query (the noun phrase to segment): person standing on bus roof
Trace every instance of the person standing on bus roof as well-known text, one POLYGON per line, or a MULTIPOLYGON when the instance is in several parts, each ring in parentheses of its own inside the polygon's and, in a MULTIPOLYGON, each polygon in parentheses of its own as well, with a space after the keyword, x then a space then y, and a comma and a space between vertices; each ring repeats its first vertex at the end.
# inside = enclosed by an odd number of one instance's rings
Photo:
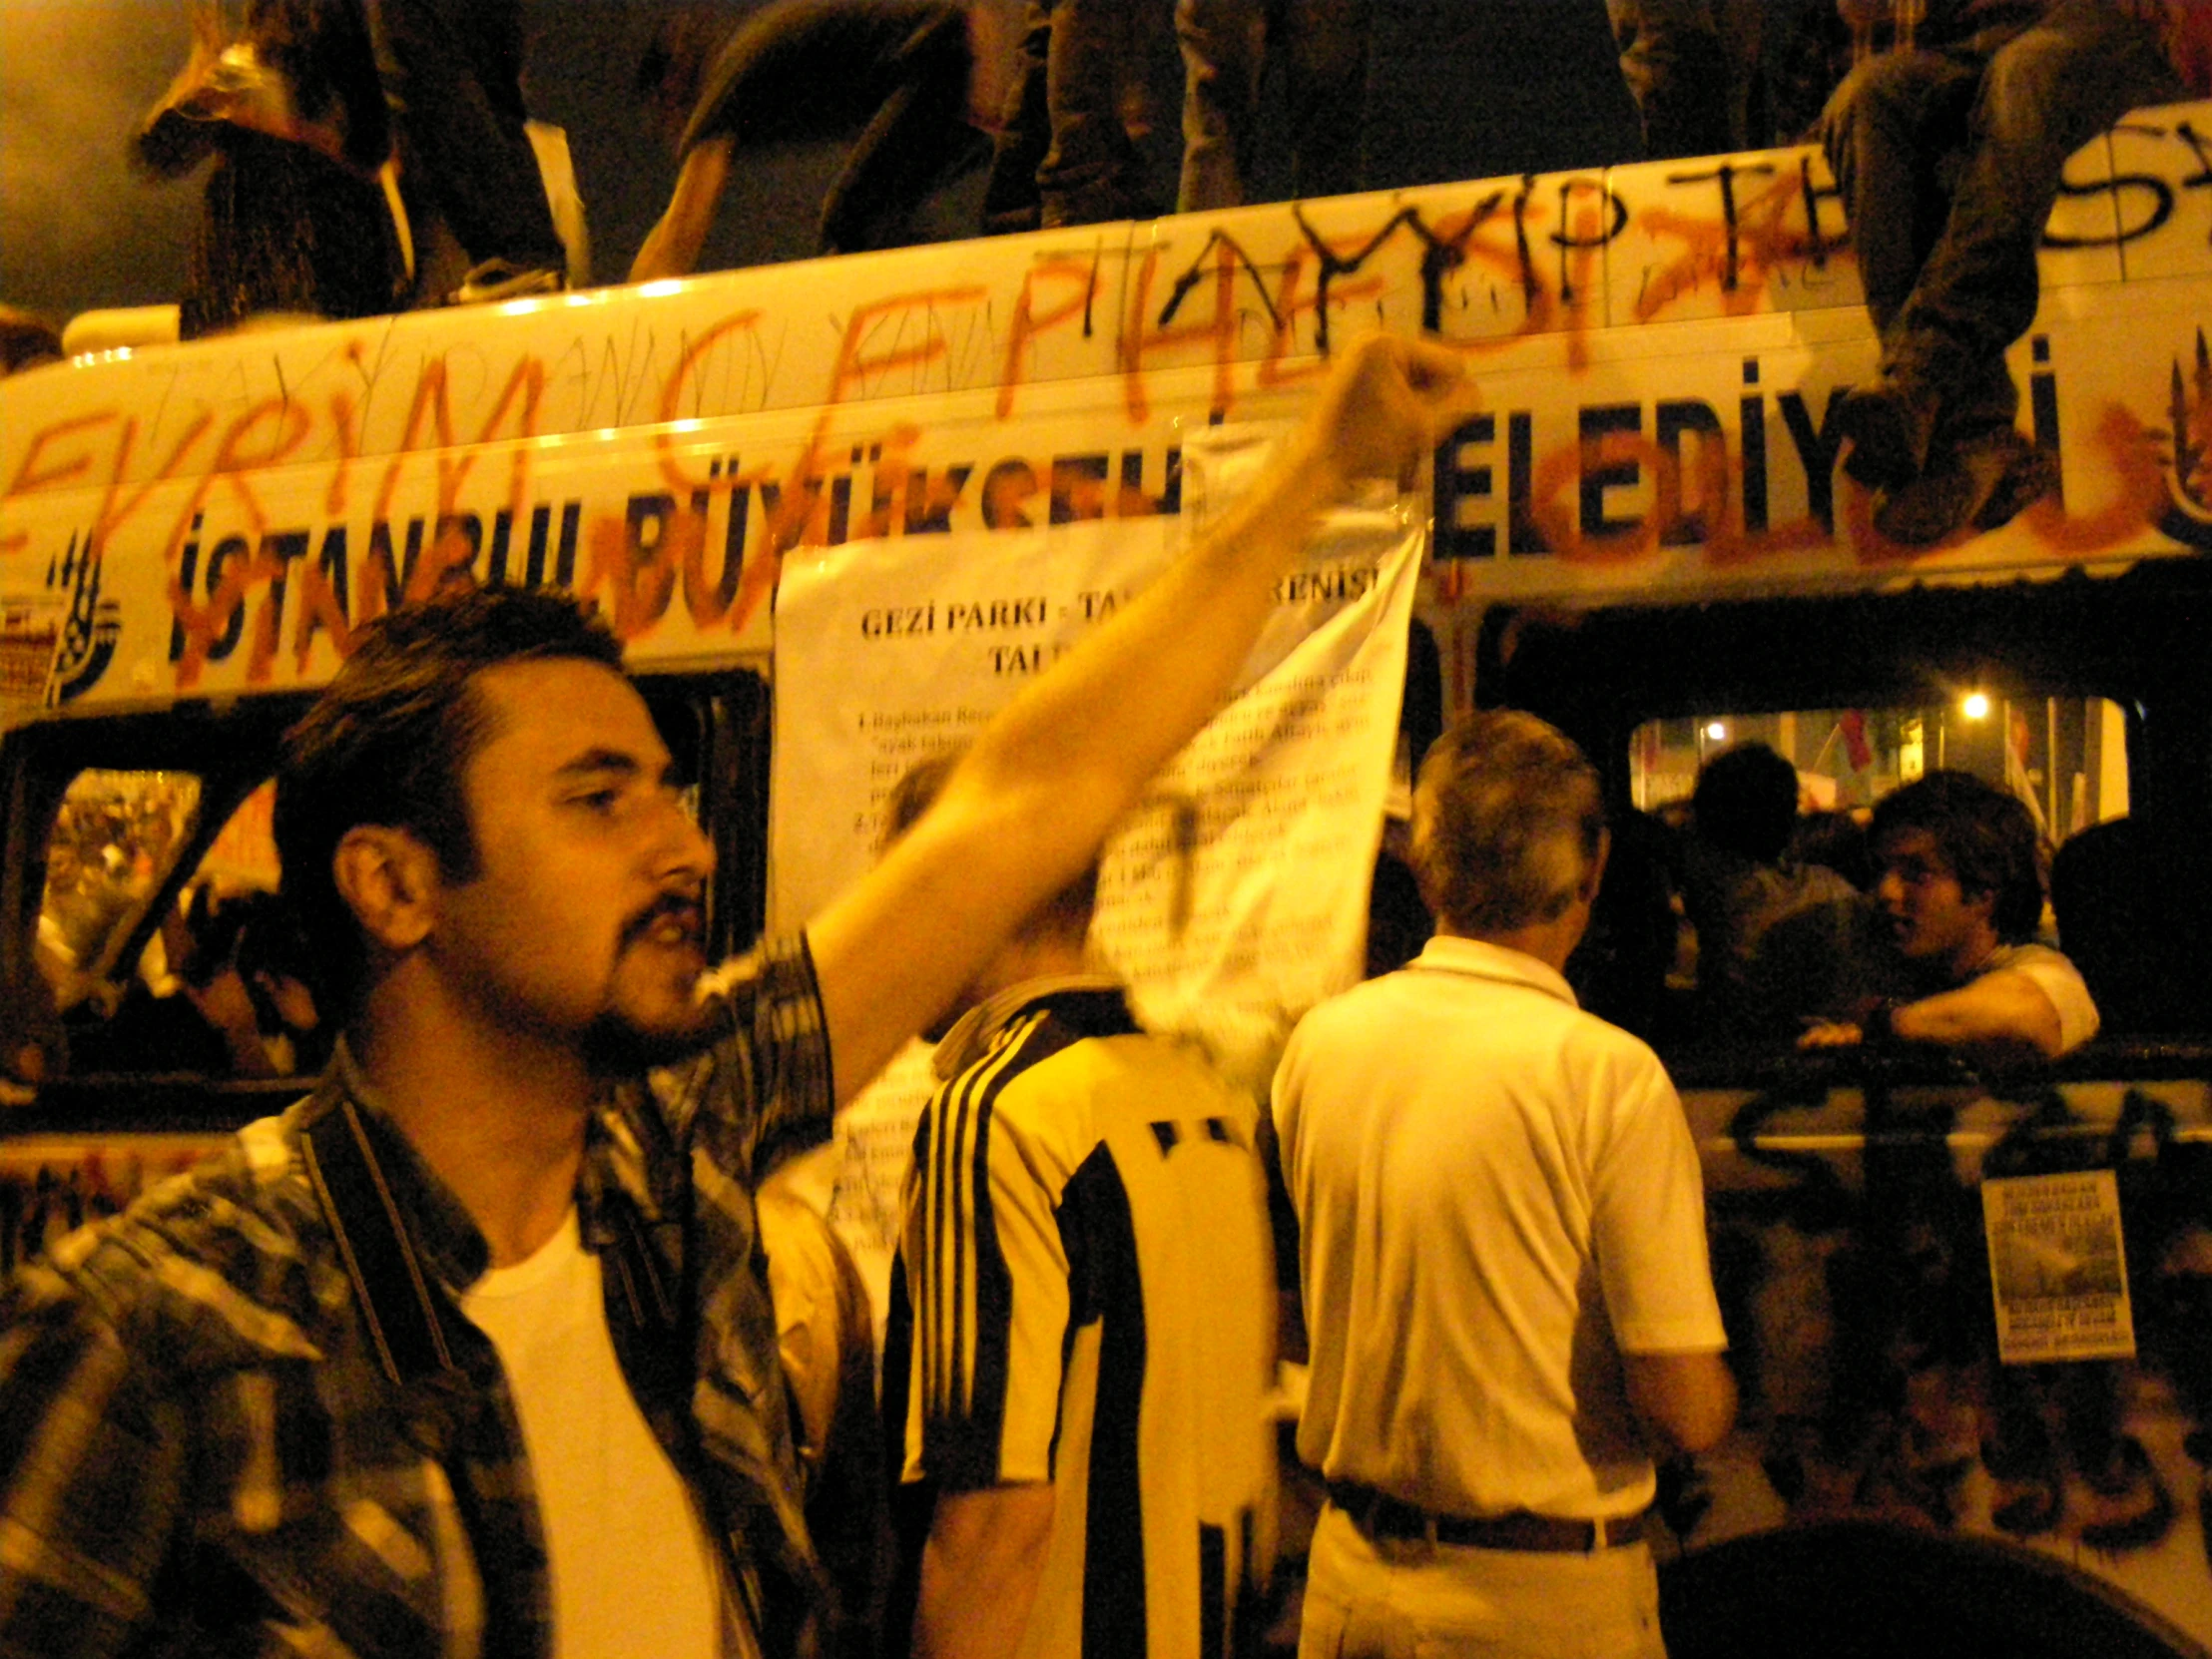
POLYGON ((1240 206, 1248 201, 1256 160, 1263 72, 1271 52, 1282 65, 1286 83, 1294 197, 1316 198, 1357 192, 1362 184, 1362 145, 1369 51, 1371 0, 1176 0, 1175 21, 1186 71, 1182 126, 1184 145, 1177 212, 1188 213, 1240 206))
POLYGON ((1700 1163, 1681 1105, 1658 1059, 1642 1041, 1580 1009, 1561 969, 1585 931, 1608 850, 1599 779, 1577 747, 1527 713, 1485 711, 1465 718, 1428 751, 1415 786, 1411 851, 1438 933, 1410 965, 1318 1006, 1296 1027, 1274 1081, 1273 1108, 1287 1186, 1299 1220, 1312 1379, 1298 1433, 1300 1458, 1324 1473, 1330 1498, 1315 1531, 1299 1652, 1307 1659, 1391 1659, 1404 1654, 1569 1653, 1613 1659, 1662 1659, 1655 1571, 1645 1538, 1657 1485, 1653 1449, 1703 1450, 1728 1431, 1737 1399, 1708 1259, 1700 1163))
POLYGON ((970 8, 953 0, 784 0, 753 15, 720 47, 702 73, 703 46, 693 17, 673 18, 639 67, 638 90, 658 107, 689 106, 690 114, 676 146, 682 163, 669 206, 641 248, 629 275, 634 281, 686 275, 695 271, 738 153, 794 139, 849 139, 852 147, 824 200, 820 248, 830 254, 878 250, 908 242, 910 215, 924 197, 983 146, 971 120, 970 97, 977 63, 970 8))
POLYGON ((2038 304, 2037 251, 2070 155, 2133 108, 2184 96, 2176 64, 2192 60, 2208 19, 2204 0, 1838 0, 1869 52, 1878 12, 1894 19, 1892 49, 1865 58, 1836 90, 1823 117, 1822 140, 1844 197, 1870 312, 1882 341, 1880 378, 1844 397, 1838 418, 1851 444, 1845 470, 1879 494, 1875 524, 1895 541, 1927 546, 1962 528, 1993 529, 2058 484, 2056 457, 2037 449, 2013 427, 2018 397, 2003 354, 2031 323, 2038 304))
POLYGON ((527 113, 521 83, 525 43, 521 0, 358 0, 365 5, 385 89, 406 135, 408 162, 422 173, 431 201, 471 262, 467 276, 449 298, 456 303, 500 300, 556 291, 565 285, 568 256, 556 229, 538 160, 526 131, 527 113))
POLYGON ((822 1576, 804 1524, 751 1187, 780 1155, 828 1134, 830 1116, 1083 865, 1150 777, 1217 711, 1317 518, 1365 477, 1410 478, 1473 404, 1456 353, 1385 335, 1350 350, 1280 463, 1190 551, 987 725, 924 821, 805 929, 703 976, 704 901, 716 851, 689 817, 667 750, 604 625, 555 592, 490 588, 395 611, 372 627, 282 748, 275 818, 285 882, 333 969, 342 1045, 314 1094, 114 1221, 75 1234, 0 1291, 0 1652, 43 1654, 345 1652, 357 1655, 812 1655, 821 1649, 822 1576))
POLYGON ((1143 195, 1141 159, 1123 114, 1131 67, 1142 43, 1144 26, 1134 0, 1027 0, 981 210, 985 234, 1003 234, 1149 217, 1154 208, 1143 195))
POLYGON ((1677 159, 1762 148, 1772 141, 1761 70, 1764 27, 1772 20, 1787 29, 1794 21, 1785 8, 1798 0, 1607 0, 1608 17, 1618 48, 1622 78, 1637 107, 1648 160, 1677 159))

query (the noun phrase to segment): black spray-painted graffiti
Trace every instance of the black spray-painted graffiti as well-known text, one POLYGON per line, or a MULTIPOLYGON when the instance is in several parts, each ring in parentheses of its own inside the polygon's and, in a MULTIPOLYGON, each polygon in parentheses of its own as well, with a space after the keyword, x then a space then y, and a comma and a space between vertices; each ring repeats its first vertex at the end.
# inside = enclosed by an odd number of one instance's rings
MULTIPOLYGON (((1993 1525, 2017 1537, 2066 1536, 2107 1553, 2155 1548, 2171 1535, 2182 1498, 2212 1502, 2212 1146, 2179 1136, 2170 1108, 2141 1089, 2128 1092, 2116 1123, 2098 1126, 2076 1116, 2055 1088, 2021 1098, 2011 1128, 1983 1158, 1981 1178, 2115 1169, 2140 1360, 1998 1365, 1979 1188, 1955 1174, 1950 1139, 1968 1102, 1987 1108, 1981 1087, 1891 1087, 1870 1063, 1864 1089, 1863 1182, 1848 1186, 1831 1156, 1768 1143, 1790 1112, 1826 1103, 1826 1085, 1760 1094, 1737 1112, 1730 1134, 1742 1159, 1788 1177, 1788 1184, 1711 1192, 1715 1276, 1766 1477, 1799 1519, 1870 1513, 1947 1528, 1959 1522, 1965 1478, 1978 1462, 1990 1482, 1993 1525), (2181 1464, 2155 1461, 2131 1410, 2144 1375, 2157 1376, 2192 1422, 2181 1464)), ((1699 1509, 1697 1478, 1676 1479, 1677 1500, 1699 1509)))

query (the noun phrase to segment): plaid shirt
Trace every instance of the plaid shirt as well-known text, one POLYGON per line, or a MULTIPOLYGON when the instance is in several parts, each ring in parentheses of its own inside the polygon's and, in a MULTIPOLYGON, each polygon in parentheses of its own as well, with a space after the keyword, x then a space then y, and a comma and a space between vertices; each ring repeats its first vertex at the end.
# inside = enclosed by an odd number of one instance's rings
MULTIPOLYGON (((226 1152, 149 1194, 124 1215, 72 1235, 0 1295, 0 1654, 546 1655, 553 1644, 545 1544, 514 1402, 490 1343, 460 1315, 457 1298, 489 1265, 486 1244, 460 1205, 377 1109, 343 1052, 314 1093, 281 1116, 248 1126, 226 1152)), ((715 976, 733 1031, 687 1069, 618 1090, 592 1123, 578 1199, 584 1237, 606 1264, 607 1312, 616 1352, 646 1417, 723 1541, 731 1607, 773 1659, 817 1651, 822 1577, 806 1533, 752 1197, 754 1172, 828 1131, 832 1096, 827 1034, 804 940, 769 946, 715 976)))

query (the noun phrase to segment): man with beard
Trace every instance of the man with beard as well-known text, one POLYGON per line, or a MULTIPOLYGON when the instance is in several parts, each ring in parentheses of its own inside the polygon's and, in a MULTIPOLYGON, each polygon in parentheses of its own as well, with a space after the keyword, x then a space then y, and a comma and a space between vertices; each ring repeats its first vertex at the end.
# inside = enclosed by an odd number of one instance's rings
POLYGON ((495 589, 392 614, 370 630, 283 747, 276 821, 286 885, 324 949, 343 1039, 316 1092, 113 1222, 73 1235, 0 1297, 0 1651, 201 1653, 806 1655, 823 1647, 821 1575, 803 1518, 751 1187, 779 1153, 827 1135, 830 1113, 982 968, 1025 916, 1080 869, 1150 776, 1216 711, 1311 525, 1360 478, 1407 475, 1465 412, 1457 358, 1439 348, 1380 338, 1351 353, 1275 471, 1141 596, 1025 692, 983 732, 923 823, 805 930, 702 977, 702 899, 716 854, 685 810, 667 751, 606 630, 559 595, 495 589), (645 1067, 697 1053, 647 1086, 645 1067))
POLYGON ((1800 1040, 1803 1047, 1832 1047, 1886 1038, 1979 1049, 1999 1058, 2058 1057, 2094 1037, 2100 1018, 2080 974, 2060 951, 2032 940, 2044 906, 2034 828, 2022 804, 1967 773, 1936 772, 1884 799, 1874 813, 1871 834, 1881 874, 1875 889, 1914 995, 1911 1000, 1883 1000, 1852 1021, 1817 1024, 1800 1040))

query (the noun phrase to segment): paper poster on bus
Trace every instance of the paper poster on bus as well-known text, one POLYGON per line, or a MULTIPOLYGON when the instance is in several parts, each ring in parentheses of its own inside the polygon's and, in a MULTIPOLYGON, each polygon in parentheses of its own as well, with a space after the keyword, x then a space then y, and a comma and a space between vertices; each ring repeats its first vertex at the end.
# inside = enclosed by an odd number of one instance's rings
POLYGON ((2115 1173, 2104 1170, 1984 1181, 1981 1189, 2001 1364, 2010 1365, 2077 1360, 2133 1360, 2136 1352, 2115 1173))
POLYGON ((33 597, 0 603, 0 728, 35 716, 45 708, 49 682, 61 634, 62 616, 59 606, 33 597))
MULTIPOLYGON (((1228 1071, 1258 1088, 1296 1017, 1357 979, 1364 961, 1367 892, 1392 770, 1408 625, 1427 537, 1421 503, 1390 496, 1330 514, 1308 539, 1222 713, 1162 773, 1105 849, 1093 946, 1126 980, 1143 1023, 1200 1041, 1228 1071)), ((1098 524, 1060 524, 1015 538, 921 537, 791 562, 778 600, 778 718, 772 822, 775 926, 795 926, 863 872, 875 856, 885 797, 914 761, 963 743, 1042 668, 1136 596, 1173 556, 1172 536, 1098 524)), ((841 1113, 830 1217, 880 1300, 895 1239, 898 1191, 915 1119, 935 1082, 916 1047, 841 1113)), ((1185 462, 1195 489, 1220 506, 1265 462, 1273 429, 1194 431, 1185 462)))

